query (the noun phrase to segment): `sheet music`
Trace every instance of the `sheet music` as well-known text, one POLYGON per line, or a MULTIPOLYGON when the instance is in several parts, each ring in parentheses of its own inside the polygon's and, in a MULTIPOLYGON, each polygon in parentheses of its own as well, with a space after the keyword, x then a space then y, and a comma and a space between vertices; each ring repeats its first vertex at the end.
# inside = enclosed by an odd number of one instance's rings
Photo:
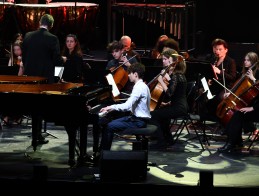
POLYGON ((110 85, 112 85, 112 93, 114 97, 118 96, 120 93, 120 92, 115 82, 111 73, 109 73, 106 77, 107 80, 110 85))
POLYGON ((211 99, 215 96, 213 95, 212 95, 208 85, 207 81, 205 77, 204 76, 201 80, 204 90, 205 93, 207 90, 207 98, 210 99, 211 99))
POLYGON ((63 75, 64 67, 62 67, 56 66, 55 69, 55 76, 59 77, 61 79, 63 75))

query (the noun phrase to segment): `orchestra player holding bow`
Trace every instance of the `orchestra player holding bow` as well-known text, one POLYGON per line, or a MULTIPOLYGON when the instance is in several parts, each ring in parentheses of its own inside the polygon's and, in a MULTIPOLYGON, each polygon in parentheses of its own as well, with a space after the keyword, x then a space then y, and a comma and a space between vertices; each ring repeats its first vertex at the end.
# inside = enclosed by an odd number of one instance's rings
POLYGON ((134 83, 128 80, 128 74, 127 70, 133 63, 137 62, 137 59, 133 56, 128 55, 124 48, 124 44, 120 41, 116 41, 116 40, 107 45, 108 52, 112 53, 113 58, 108 63, 106 67, 106 69, 111 71, 113 74, 114 79, 116 84, 118 88, 122 93, 121 92, 120 98, 128 98, 132 90, 134 83), (126 94, 127 96, 124 95, 126 94))
MULTIPOLYGON (((249 132, 253 131, 255 133, 257 132, 256 127, 251 125, 255 122, 259 122, 259 86, 257 81, 259 78, 259 67, 258 58, 257 54, 253 52, 250 52, 245 55, 243 70, 243 75, 244 79, 248 79, 249 83, 253 85, 248 89, 255 89, 255 99, 253 99, 252 103, 245 107, 240 108, 239 110, 235 111, 230 120, 227 124, 226 128, 226 132, 228 137, 226 144, 222 147, 217 150, 221 153, 231 152, 235 152, 243 147, 242 132, 244 129, 244 132, 249 132), (254 68, 254 70, 251 69, 252 65, 254 68), (251 127, 249 131, 249 127, 251 127)), ((226 98, 231 94, 227 93, 226 98)), ((242 84, 246 84, 246 82, 242 84)), ((255 135, 252 136, 255 137, 255 135)))

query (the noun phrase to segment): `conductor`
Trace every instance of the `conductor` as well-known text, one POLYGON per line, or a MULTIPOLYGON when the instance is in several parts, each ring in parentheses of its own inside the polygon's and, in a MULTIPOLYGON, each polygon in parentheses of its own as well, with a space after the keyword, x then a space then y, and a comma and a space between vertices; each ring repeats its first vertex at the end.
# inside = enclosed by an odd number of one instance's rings
MULTIPOLYGON (((60 52, 60 48, 59 41, 57 37, 48 31, 53 27, 54 21, 54 17, 48 14, 44 14, 41 18, 39 22, 39 29, 31 32, 26 33, 24 39, 22 47, 23 51, 22 57, 23 61, 24 69, 24 75, 45 77, 48 79, 48 83, 54 83, 55 79, 54 72, 55 74, 55 66, 61 65, 63 61, 60 52)), ((33 117, 32 123, 32 127, 37 127, 32 136, 33 138, 32 142, 32 146, 35 147, 39 144, 45 144, 49 142, 43 137, 41 133, 42 127, 42 117, 37 115, 33 117)))

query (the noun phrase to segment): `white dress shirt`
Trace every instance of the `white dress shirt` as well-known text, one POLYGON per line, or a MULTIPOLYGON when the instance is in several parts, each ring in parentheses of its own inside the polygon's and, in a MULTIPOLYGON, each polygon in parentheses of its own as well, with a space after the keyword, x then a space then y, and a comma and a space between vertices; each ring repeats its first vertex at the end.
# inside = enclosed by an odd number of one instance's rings
POLYGON ((130 96, 126 102, 121 104, 115 104, 111 106, 111 108, 117 111, 123 111, 123 112, 127 111, 131 111, 134 116, 144 118, 151 118, 150 111, 150 96, 151 98, 149 87, 144 83, 142 79, 139 79, 135 84, 133 88, 132 92, 130 96))

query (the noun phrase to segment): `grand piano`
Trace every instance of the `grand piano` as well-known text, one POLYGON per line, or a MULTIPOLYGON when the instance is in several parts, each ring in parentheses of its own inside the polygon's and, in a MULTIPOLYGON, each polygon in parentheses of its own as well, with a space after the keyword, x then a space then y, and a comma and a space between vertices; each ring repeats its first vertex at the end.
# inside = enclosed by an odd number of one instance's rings
MULTIPOLYGON (((79 129, 79 153, 77 161, 80 165, 88 156, 86 151, 87 143, 87 128, 91 121, 92 117, 87 105, 95 106, 93 105, 107 101, 112 98, 112 87, 109 85, 92 85, 90 86, 81 84, 69 83, 65 83, 43 84, 39 83, 29 84, 14 84, 5 82, 5 83, 0 84, 0 112, 8 115, 15 114, 30 115, 32 119, 32 146, 35 152, 37 145, 37 140, 38 126, 37 121, 39 118, 49 122, 55 122, 56 124, 64 126, 68 135, 69 145, 69 155, 68 164, 72 167, 75 163, 75 153, 77 141, 77 132, 79 129)), ((96 141, 94 141, 94 149, 98 145, 96 141)), ((97 135, 94 136, 96 139, 97 135)))

